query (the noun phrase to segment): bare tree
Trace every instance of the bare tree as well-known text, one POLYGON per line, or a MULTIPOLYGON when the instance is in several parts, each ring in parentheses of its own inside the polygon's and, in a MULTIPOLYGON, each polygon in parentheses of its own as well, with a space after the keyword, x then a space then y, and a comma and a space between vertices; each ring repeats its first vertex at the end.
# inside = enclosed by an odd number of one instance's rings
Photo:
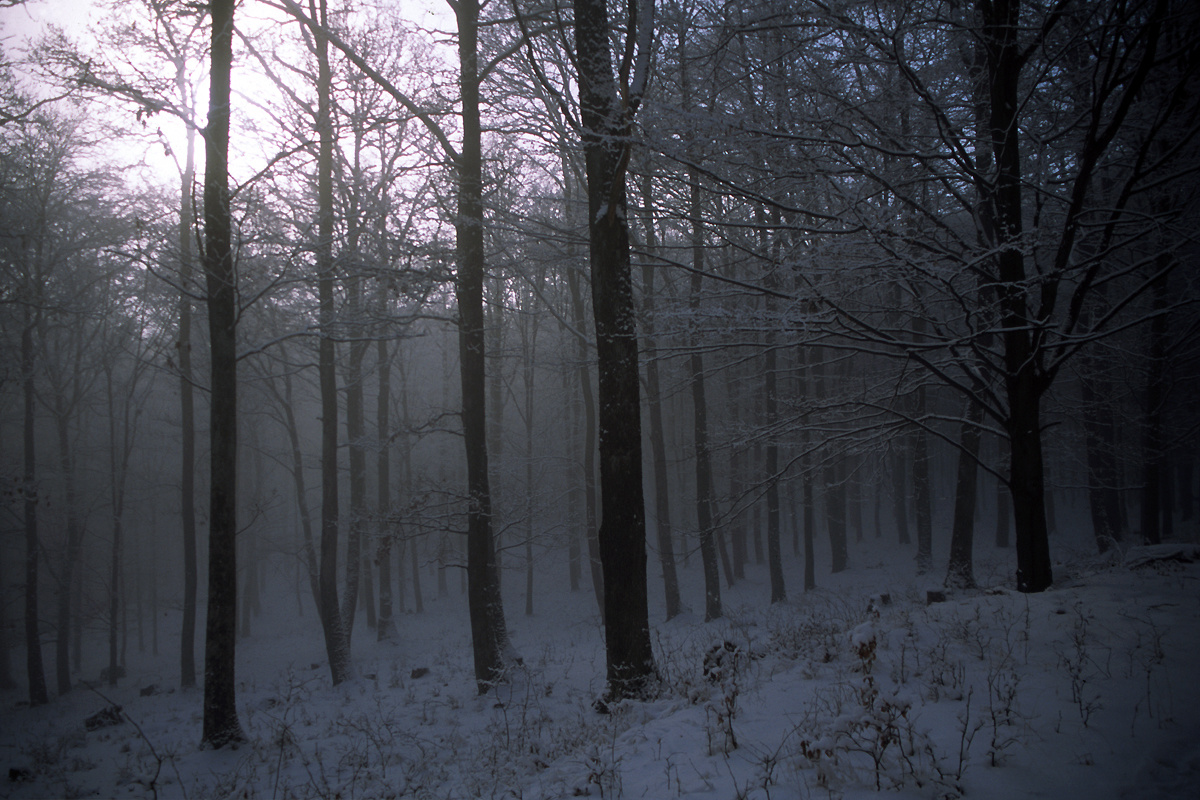
POLYGON ((211 26, 209 119, 205 131, 204 229, 204 252, 211 358, 210 444, 210 529, 208 606, 206 624, 203 743, 216 749, 244 739, 236 709, 235 652, 237 627, 236 543, 237 525, 237 373, 236 327, 238 314, 232 241, 232 222, 228 181, 228 158, 234 0, 213 0, 210 6, 211 26))
POLYGON ((573 9, 581 130, 586 162, 591 278, 599 373, 599 438, 602 510, 599 537, 605 589, 605 629, 609 694, 614 697, 637 696, 656 675, 649 635, 646 576, 645 514, 642 481, 641 433, 636 326, 631 271, 627 207, 626 176, 632 141, 632 120, 644 94, 649 76, 653 22, 653 2, 630 3, 618 78, 614 78, 610 46, 611 30, 606 0, 580 0, 573 9))

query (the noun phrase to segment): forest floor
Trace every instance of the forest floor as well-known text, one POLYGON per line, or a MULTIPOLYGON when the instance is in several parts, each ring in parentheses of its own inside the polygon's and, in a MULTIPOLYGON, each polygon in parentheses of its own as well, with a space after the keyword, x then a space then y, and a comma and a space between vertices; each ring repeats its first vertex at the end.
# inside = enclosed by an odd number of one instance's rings
MULTIPOLYGON (((911 550, 869 543, 856 547, 856 565, 841 574, 818 573, 818 590, 799 591, 799 564, 789 562, 789 601, 769 607, 766 569, 748 566, 748 579, 725 591, 726 618, 707 624, 693 610, 664 624, 656 607, 652 629, 662 686, 651 700, 615 704, 603 715, 592 706, 603 690, 604 660, 601 632, 590 588, 572 593, 554 584, 559 556, 540 570, 534 616, 525 617, 521 569, 504 573, 509 626, 522 662, 492 694, 476 696, 464 598, 456 591, 400 618, 398 643, 381 645, 363 625, 355 632, 353 681, 331 687, 319 627, 311 610, 299 617, 292 590, 276 593, 238 652, 239 714, 248 740, 237 749, 199 750, 202 691, 177 689, 177 656, 164 632, 158 656, 130 653, 128 676, 116 687, 79 688, 41 708, 29 709, 20 690, 0 694, 0 796, 14 798, 91 797, 230 798, 691 798, 720 800, 887 796, 905 798, 1200 798, 1200 550, 1194 545, 1136 548, 1106 559, 1056 552, 1055 586, 1042 594, 1020 595, 1011 589, 1012 551, 990 550, 976 560, 981 589, 927 602, 942 574, 915 577, 911 550), (87 731, 84 721, 113 704, 122 707, 109 724, 87 731)), ((682 581, 692 609, 703 607, 696 558, 682 581)))

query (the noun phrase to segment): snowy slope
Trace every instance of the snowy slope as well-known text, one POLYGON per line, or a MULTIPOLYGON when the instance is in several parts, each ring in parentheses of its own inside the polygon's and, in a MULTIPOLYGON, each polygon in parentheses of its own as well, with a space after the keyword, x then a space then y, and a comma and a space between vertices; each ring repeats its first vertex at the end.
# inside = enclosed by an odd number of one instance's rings
MULTIPOLYGON (((1042 595, 1022 596, 1004 586, 1011 552, 990 553, 977 570, 986 588, 928 605, 926 592, 937 580, 913 577, 910 555, 898 550, 840 575, 820 575, 821 588, 768 609, 765 569, 725 593, 727 618, 707 625, 690 613, 653 627, 662 691, 644 702, 619 704, 604 716, 591 707, 603 688, 603 651, 592 595, 545 586, 533 618, 508 613, 514 642, 524 658, 507 684, 483 698, 474 694, 464 600, 457 592, 401 619, 401 644, 377 644, 364 629, 355 632, 355 681, 331 688, 314 616, 297 617, 294 597, 282 595, 239 651, 239 702, 248 744, 222 752, 199 751, 201 692, 175 690, 175 655, 165 640, 158 657, 130 654, 130 675, 118 688, 79 689, 41 709, 28 709, 17 691, 0 696, 0 745, 10 772, 0 778, 5 797, 522 798, 785 798, 886 796, 908 798, 1200 798, 1200 565, 1162 552, 1132 551, 1122 560, 1068 559, 1056 565, 1056 586, 1042 595), (123 708, 120 723, 87 732, 83 720, 114 702, 123 708), (722 663, 712 676, 703 675, 705 653, 720 644, 722 663)), ((693 564, 684 587, 696 608, 701 596, 693 564)))

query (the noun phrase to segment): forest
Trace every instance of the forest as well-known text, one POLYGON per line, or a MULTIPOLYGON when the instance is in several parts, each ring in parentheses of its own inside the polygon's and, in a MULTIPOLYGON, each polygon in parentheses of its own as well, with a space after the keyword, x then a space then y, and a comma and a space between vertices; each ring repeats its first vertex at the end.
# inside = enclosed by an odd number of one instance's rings
MULTIPOLYGON (((1200 8, 1187 0, 447 0, 71 0, 72 15, 30 26, 31 14, 56 0, 0 0, 0 718, 14 796, 353 797, 808 797, 894 789, 915 797, 1012 796, 1054 780, 1091 799, 1150 777, 1095 750, 1136 738, 1146 758, 1193 736, 1200 560, 1200 8), (704 742, 687 778, 662 743, 694 727, 704 742), (1090 749, 1034 745, 1101 731, 1106 744, 1090 749), (1056 759, 1093 769, 1082 783, 1054 772, 1056 759)), ((1181 798, 1200 784, 1200 749, 1174 760, 1181 798)))

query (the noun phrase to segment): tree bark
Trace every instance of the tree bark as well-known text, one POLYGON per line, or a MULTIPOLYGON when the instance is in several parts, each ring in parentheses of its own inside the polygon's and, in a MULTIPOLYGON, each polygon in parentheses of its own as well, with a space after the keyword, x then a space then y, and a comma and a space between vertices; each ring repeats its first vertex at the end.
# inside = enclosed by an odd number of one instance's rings
MULTIPOLYGON (((353 275, 348 280, 347 295, 349 316, 357 330, 350 343, 345 380, 346 410, 346 429, 349 457, 349 484, 350 516, 346 552, 346 569, 343 599, 341 604, 342 622, 348 645, 352 641, 353 629, 363 587, 362 554, 367 512, 366 483, 366 457, 363 441, 365 434, 365 409, 362 365, 367 347, 367 343, 361 331, 359 316, 362 310, 361 276, 353 275)), ((350 249, 352 255, 357 249, 352 235, 350 249)))
POLYGON ((72 618, 72 597, 82 554, 83 534, 77 515, 74 465, 71 453, 69 433, 69 412, 63 399, 60 395, 56 400, 55 415, 58 444, 60 469, 63 473, 66 522, 66 552, 58 582, 57 593, 55 658, 57 689, 60 696, 71 690, 70 666, 70 642, 72 618))
POLYGON ((36 360, 35 354, 34 331, 37 325, 37 313, 31 310, 32 303, 27 305, 21 340, 21 358, 24 408, 23 429, 24 460, 22 482, 25 540, 25 610, 24 617, 27 676, 30 706, 38 706, 48 702, 41 645, 38 604, 39 573, 38 491, 36 474, 35 399, 34 371, 36 360))
POLYGON ((326 35, 327 11, 325 0, 310 0, 310 12, 318 27, 314 32, 318 70, 318 106, 316 122, 319 137, 317 171, 318 209, 316 255, 320 335, 318 346, 318 366, 321 408, 321 469, 322 499, 319 576, 320 602, 319 607, 333 686, 349 678, 351 658, 348 635, 339 609, 338 586, 339 491, 338 482, 338 401, 336 381, 335 324, 334 294, 335 268, 333 253, 334 220, 332 175, 334 138, 331 98, 332 80, 326 35))
MULTIPOLYGON (((598 533, 598 508, 599 502, 595 472, 597 439, 596 432, 596 400, 592 388, 591 371, 586 343, 580 338, 578 375, 583 403, 584 420, 582 465, 585 499, 585 537, 588 553, 591 579, 598 607, 603 618, 604 610, 604 583, 598 533)), ((582 331, 585 323, 584 305, 578 275, 575 270, 568 270, 568 283, 572 299, 572 320, 577 330, 582 331)))
POLYGON ((205 234, 205 265, 211 357, 210 448, 210 506, 209 587, 206 629, 203 743, 217 749, 244 738, 237 716, 235 666, 237 588, 236 549, 237 354, 236 349, 237 302, 232 248, 232 226, 228 180, 228 155, 234 0, 211 0, 212 30, 209 113, 205 135, 206 155, 204 198, 205 234))
POLYGON ((1098 552, 1104 554, 1123 538, 1124 529, 1119 498, 1115 423, 1112 409, 1109 404, 1111 395, 1110 383, 1103 375, 1100 359, 1085 351, 1081 359, 1080 384, 1082 405, 1081 414, 1085 437, 1089 510, 1098 552))
MULTIPOLYGON (((388 351, 387 340, 381 336, 376 344, 378 379, 376 424, 378 444, 376 467, 378 530, 377 566, 379 575, 379 611, 376 631, 377 641, 393 641, 397 635, 393 607, 392 580, 392 552, 394 531, 391 519, 391 455, 390 406, 391 356, 388 351)), ((379 316, 382 321, 386 312, 387 288, 381 285, 379 291, 379 316)))
MULTIPOLYGON (((646 367, 647 399, 655 499, 655 518, 656 540, 664 588, 665 618, 669 620, 681 613, 681 603, 675 559, 671 517, 659 369, 655 331, 656 290, 654 284, 654 266, 648 258, 642 266, 643 345, 646 367)), ((646 247, 653 254, 658 245, 657 228, 654 217, 651 179, 648 174, 640 187, 645 213, 646 247)))
POLYGON ((1017 589, 1023 592, 1040 592, 1052 584, 1046 517, 1040 403, 1049 382, 1041 367, 1043 354, 1039 347, 1041 322, 1029 309, 1022 227, 1022 168, 1019 144, 1019 81, 1023 58, 1018 40, 1021 0, 981 0, 979 7, 983 23, 981 37, 987 52, 988 111, 993 161, 996 167, 994 179, 986 189, 987 210, 994 230, 1008 413, 1006 424, 1010 441, 1009 486, 1012 494, 1017 556, 1017 589))
MULTIPOLYGON (((180 283, 178 347, 178 360, 180 376, 180 420, 181 426, 180 477, 181 517, 183 560, 183 599, 180 652, 180 687, 185 688, 196 686, 195 645, 198 581, 197 535, 195 505, 195 420, 192 357, 192 306, 190 294, 193 277, 192 242, 194 214, 192 196, 195 173, 195 130, 188 126, 184 170, 181 178, 179 236, 180 283)), ((177 69, 176 82, 182 98, 189 97, 185 73, 186 61, 181 60, 177 69)))
POLYGON ((1145 418, 1142 448, 1142 462, 1143 466, 1140 515, 1143 540, 1149 544, 1158 544, 1163 540, 1164 516, 1164 490, 1169 481, 1165 465, 1163 406, 1166 399, 1166 356, 1168 289, 1162 259, 1170 256, 1163 256, 1154 263, 1155 270, 1164 272, 1153 284, 1151 303, 1153 314, 1149 328, 1148 374, 1145 392, 1145 418))
POLYGON ((978 480, 978 459, 980 447, 980 427, 984 418, 984 410, 981 404, 972 398, 968 398, 966 405, 966 415, 960 428, 955 497, 946 585, 951 588, 968 589, 976 586, 973 571, 973 542, 978 480))
POLYGON ((642 478, 639 369, 627 215, 626 172, 630 142, 632 106, 638 94, 619 102, 612 70, 606 0, 577 0, 575 7, 575 34, 580 108, 588 190, 589 255, 599 371, 599 444, 602 504, 599 539, 604 581, 605 629, 609 695, 616 697, 636 696, 656 675, 649 635, 646 575, 645 515, 642 478))
MULTIPOLYGON (((774 433, 767 440, 765 449, 767 486, 766 490, 767 544, 767 557, 770 579, 770 603, 776 603, 786 601, 781 549, 778 445, 774 433)), ((768 295, 764 300, 767 325, 765 337, 765 355, 763 393, 765 422, 769 430, 774 431, 778 418, 777 377, 777 333, 772 319, 773 301, 768 295)), ((767 288, 776 289, 778 284, 776 272, 773 267, 766 281, 767 288)))
MULTIPOLYGON (((718 560, 717 536, 713 518, 713 488, 711 458, 708 436, 706 389, 703 360, 698 342, 693 336, 689 358, 690 382, 693 405, 693 427, 695 456, 696 510, 705 589, 705 622, 723 616, 718 560)), ((704 266, 704 245, 699 210, 699 175, 697 170, 692 170, 689 175, 691 182, 692 246, 692 266, 689 307, 694 316, 698 314, 704 266)), ((727 555, 723 554, 728 578, 733 579, 727 555)))
POLYGON ((509 645, 496 568, 486 435, 485 338, 483 303, 484 257, 481 132, 477 42, 479 8, 478 0, 461 0, 455 7, 458 22, 460 78, 462 102, 463 148, 458 160, 458 204, 456 224, 457 296, 459 315, 459 341, 462 394, 462 419, 468 478, 467 581, 476 680, 479 693, 484 693, 502 677, 509 645))

